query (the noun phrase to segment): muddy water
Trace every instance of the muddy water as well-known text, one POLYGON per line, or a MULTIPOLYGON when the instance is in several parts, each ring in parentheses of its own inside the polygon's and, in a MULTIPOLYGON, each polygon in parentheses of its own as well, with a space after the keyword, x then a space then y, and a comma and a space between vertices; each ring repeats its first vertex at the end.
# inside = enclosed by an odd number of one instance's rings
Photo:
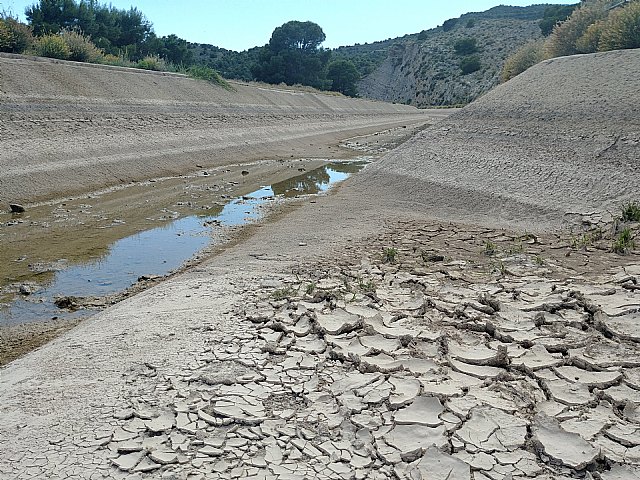
MULTIPOLYGON (((259 219, 268 205, 274 200, 321 193, 363 168, 367 161, 334 162, 262 188, 232 200, 222 206, 214 206, 206 209, 206 213, 182 216, 167 209, 167 213, 178 217, 162 225, 112 240, 114 229, 101 227, 91 229, 91 236, 105 235, 104 244, 109 247, 91 251, 92 255, 81 259, 58 258, 39 269, 37 265, 31 264, 29 274, 16 275, 21 282, 15 283, 16 277, 7 277, 3 285, 5 292, 0 301, 0 325, 11 325, 54 318, 62 314, 54 302, 57 297, 101 297, 125 290, 137 281, 142 276, 164 275, 175 270, 210 243, 216 229, 240 226, 259 219), (14 292, 20 283, 23 293, 14 292)), ((94 313, 91 309, 84 308, 73 312, 64 312, 64 316, 84 316, 94 313)), ((117 226, 120 220, 114 218, 109 226, 117 226)), ((13 260, 14 264, 19 264, 24 255, 13 260)))

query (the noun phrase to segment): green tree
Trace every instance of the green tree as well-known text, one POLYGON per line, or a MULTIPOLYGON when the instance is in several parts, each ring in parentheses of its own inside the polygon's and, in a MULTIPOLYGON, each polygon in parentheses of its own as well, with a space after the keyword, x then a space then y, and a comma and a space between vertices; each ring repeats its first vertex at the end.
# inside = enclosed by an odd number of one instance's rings
POLYGON ((113 7, 101 4, 94 0, 39 0, 39 2, 26 9, 25 14, 35 34, 40 35, 58 33, 63 30, 74 30, 79 29, 83 35, 88 36, 95 45, 109 53, 116 54, 126 54, 132 57, 142 58, 143 54, 141 48, 145 40, 152 33, 152 24, 145 17, 142 12, 133 7, 128 10, 120 10, 113 7))
POLYGON ((33 36, 30 27, 20 22, 8 14, 0 13, 0 52, 18 53, 22 53, 30 47, 33 43, 33 36))
POLYGON ((270 83, 302 84, 320 88, 327 88, 326 67, 331 55, 330 51, 319 48, 326 37, 320 26, 312 22, 291 21, 275 29, 269 43, 258 52, 257 62, 251 70, 256 79, 270 83))
POLYGON ((173 34, 160 38, 162 46, 158 52, 158 54, 167 61, 175 65, 183 65, 187 66, 193 63, 193 53, 188 49, 188 45, 186 40, 180 38, 173 34))
POLYGON ((353 62, 343 59, 339 59, 329 63, 327 71, 327 78, 332 81, 331 90, 340 92, 346 95, 354 97, 357 95, 357 81, 361 78, 353 62))
POLYGON ((603 26, 598 46, 598 51, 605 51, 617 49, 627 49, 640 48, 640 3, 636 2, 627 5, 617 10, 612 11, 603 26))
POLYGON ((64 28, 72 28, 77 26, 78 14, 78 7, 74 0, 40 0, 39 3, 26 8, 25 12, 27 20, 32 27, 35 35, 39 36, 53 33, 57 33, 64 28))

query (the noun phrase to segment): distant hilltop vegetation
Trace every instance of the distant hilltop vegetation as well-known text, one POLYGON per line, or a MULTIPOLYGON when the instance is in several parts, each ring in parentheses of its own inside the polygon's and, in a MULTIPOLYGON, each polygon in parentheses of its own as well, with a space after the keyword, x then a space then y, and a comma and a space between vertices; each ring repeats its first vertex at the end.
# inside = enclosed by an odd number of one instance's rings
MULTIPOLYGON (((534 5, 527 7, 499 6, 484 12, 465 14, 458 18, 447 20, 442 26, 402 37, 368 44, 341 47, 332 51, 333 58, 346 60, 354 64, 360 76, 357 86, 359 96, 386 101, 413 105, 418 107, 447 106, 469 103, 498 84, 506 59, 524 45, 549 33, 557 21, 565 20, 575 6, 534 5)), ((248 81, 254 79, 252 67, 257 61, 261 46, 242 52, 236 52, 204 44, 190 44, 195 59, 217 70, 226 78, 234 78, 248 81)))
POLYGON ((445 22, 442 26, 403 37, 367 45, 341 47, 335 53, 350 59, 358 66, 369 62, 375 64, 374 68, 363 77, 358 85, 360 95, 370 98, 414 105, 419 107, 456 105, 469 103, 498 84, 502 68, 507 58, 526 43, 543 37, 541 23, 550 5, 535 5, 527 7, 498 6, 482 13, 469 13, 445 22))
POLYGON ((279 84, 309 86, 317 89, 424 108, 469 104, 502 81, 507 81, 542 60, 570 55, 640 47, 640 0, 583 0, 579 3, 564 5, 534 5, 526 7, 499 6, 483 12, 468 13, 446 21, 436 28, 374 43, 329 49, 322 47, 326 37, 321 26, 311 22, 293 20, 275 28, 268 43, 239 53, 210 45, 191 43, 175 35, 157 36, 150 21, 137 9, 122 10, 91 0, 40 0, 25 10, 27 24, 0 10, 0 52, 51 57, 60 59, 183 73, 232 89, 223 78, 279 84))

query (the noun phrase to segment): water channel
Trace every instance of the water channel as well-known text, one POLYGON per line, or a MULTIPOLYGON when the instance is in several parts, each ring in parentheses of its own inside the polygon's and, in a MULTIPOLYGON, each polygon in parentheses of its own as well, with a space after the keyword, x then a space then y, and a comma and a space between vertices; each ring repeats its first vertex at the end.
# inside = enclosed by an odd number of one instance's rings
MULTIPOLYGON (((100 297, 123 291, 138 281, 140 276, 165 275, 177 269, 211 242, 214 229, 222 227, 238 227, 257 220, 264 214, 265 208, 274 200, 323 193, 366 166, 366 161, 333 162, 284 181, 263 187, 226 203, 218 214, 191 215, 178 218, 165 225, 139 232, 113 242, 104 255, 83 263, 68 265, 61 259, 60 267, 39 284, 27 295, 15 294, 0 304, 0 326, 13 325, 33 321, 42 321, 58 317, 62 312, 54 302, 59 297, 100 297)), ((63 311, 65 316, 86 316, 96 312, 89 309, 82 309, 72 312, 63 311)))

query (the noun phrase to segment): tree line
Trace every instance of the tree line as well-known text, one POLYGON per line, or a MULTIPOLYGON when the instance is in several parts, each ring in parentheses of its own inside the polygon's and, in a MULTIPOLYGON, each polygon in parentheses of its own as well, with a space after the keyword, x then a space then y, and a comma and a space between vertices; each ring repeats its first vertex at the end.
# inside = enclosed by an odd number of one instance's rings
POLYGON ((326 37, 321 27, 313 22, 290 21, 276 28, 267 44, 253 49, 246 54, 218 49, 217 55, 211 52, 209 58, 194 54, 196 46, 175 35, 158 37, 153 30, 153 25, 139 9, 132 7, 127 10, 100 3, 96 0, 40 0, 25 10, 28 25, 23 24, 9 14, 0 14, 0 51, 16 53, 28 53, 56 58, 95 62, 154 69, 186 69, 200 65, 214 66, 216 60, 225 62, 231 77, 262 81, 275 84, 284 83, 288 85, 302 84, 325 90, 331 90, 352 96, 357 96, 357 81, 361 76, 354 64, 344 58, 332 58, 332 51, 320 47, 326 37))

